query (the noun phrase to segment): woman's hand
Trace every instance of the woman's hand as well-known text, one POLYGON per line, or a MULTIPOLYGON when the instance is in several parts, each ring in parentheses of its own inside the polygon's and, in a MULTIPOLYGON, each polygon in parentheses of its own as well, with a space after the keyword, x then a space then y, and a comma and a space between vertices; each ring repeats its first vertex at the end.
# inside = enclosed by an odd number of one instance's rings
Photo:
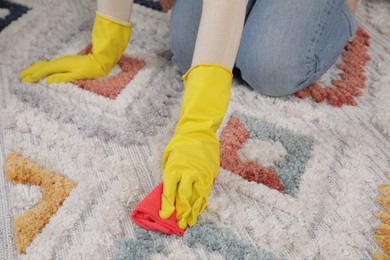
POLYGON ((185 89, 178 123, 173 137, 165 149, 162 162, 163 176, 163 183, 162 206, 159 214, 161 218, 165 219, 169 218, 176 208, 176 214, 178 227, 184 229, 188 226, 195 226, 198 217, 206 206, 209 194, 214 180, 220 169, 220 156, 219 141, 215 134, 221 123, 226 111, 230 95, 232 72, 222 66, 205 64, 193 67, 183 78, 185 89))
POLYGON ((67 82, 84 79, 89 79, 101 77, 109 73, 114 66, 118 62, 127 46, 131 32, 131 26, 128 24, 123 24, 103 16, 97 12, 92 32, 92 49, 91 53, 87 55, 69 56, 65 56, 49 61, 39 61, 23 71, 19 75, 24 82, 34 83, 47 76, 46 82, 49 84, 63 82, 67 82))
POLYGON ((218 139, 208 140, 203 138, 202 135, 209 135, 205 132, 195 132, 178 137, 174 137, 167 146, 163 158, 163 162, 165 165, 163 176, 163 185, 162 208, 159 214, 161 218, 165 219, 169 218, 176 208, 177 224, 179 228, 184 229, 188 226, 192 226, 196 224, 198 217, 206 206, 209 194, 213 184, 213 180, 219 171, 220 163, 219 154, 220 152, 218 139))

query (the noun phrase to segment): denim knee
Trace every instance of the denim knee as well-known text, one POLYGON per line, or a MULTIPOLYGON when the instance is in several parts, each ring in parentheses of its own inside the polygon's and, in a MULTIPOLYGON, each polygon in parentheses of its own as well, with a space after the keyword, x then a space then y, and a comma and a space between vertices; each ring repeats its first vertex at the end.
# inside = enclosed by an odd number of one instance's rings
POLYGON ((247 49, 243 46, 241 46, 245 51, 244 52, 240 51, 237 59, 236 66, 240 69, 242 78, 256 91, 264 95, 271 96, 284 96, 292 94, 310 85, 317 79, 316 75, 317 67, 317 59, 314 57, 307 59, 302 58, 298 56, 292 57, 290 52, 288 56, 283 54, 290 50, 283 50, 281 46, 273 46, 272 49, 263 48, 252 51, 254 49, 247 49))
POLYGON ((353 17, 344 0, 331 0, 315 1, 307 0, 291 1, 275 0, 273 1, 256 1, 251 10, 245 24, 236 61, 236 65, 241 71, 242 78, 255 90, 265 95, 274 96, 290 95, 308 86, 317 80, 336 61, 354 30, 353 23, 353 17))
POLYGON ((195 47, 191 47, 190 42, 187 42, 187 40, 183 38, 181 34, 172 30, 170 33, 169 46, 173 54, 172 59, 174 63, 178 66, 180 70, 183 74, 187 71, 188 71, 191 65, 194 48, 195 47))
POLYGON ((171 50, 173 54, 172 60, 177 64, 183 74, 189 70, 191 66, 195 45, 197 34, 201 16, 202 8, 202 0, 176 0, 172 12, 171 16, 170 25, 169 45, 171 50))

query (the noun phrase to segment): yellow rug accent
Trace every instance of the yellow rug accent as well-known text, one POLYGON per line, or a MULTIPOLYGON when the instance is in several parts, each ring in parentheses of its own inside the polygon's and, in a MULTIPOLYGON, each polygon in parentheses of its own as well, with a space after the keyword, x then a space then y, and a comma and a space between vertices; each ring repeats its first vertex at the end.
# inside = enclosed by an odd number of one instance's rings
MULTIPOLYGON (((382 184, 378 186, 378 188, 381 194, 377 199, 378 203, 384 207, 384 211, 383 211, 378 215, 378 219, 383 223, 376 229, 378 235, 375 236, 376 241, 379 246, 383 249, 384 254, 378 253, 374 253, 373 256, 375 260, 390 260, 390 184, 382 184)), ((387 177, 390 181, 390 172, 387 177)))
POLYGON ((8 154, 5 167, 6 176, 9 181, 14 184, 27 184, 40 186, 43 194, 42 198, 38 203, 35 208, 27 211, 23 214, 19 216, 15 216, 13 220, 13 224, 16 240, 16 245, 19 253, 25 253, 26 249, 37 235, 44 227, 48 223, 50 218, 54 215, 68 196, 70 192, 75 186, 75 184, 66 178, 52 173, 45 169, 39 167, 34 163, 13 152, 8 154))

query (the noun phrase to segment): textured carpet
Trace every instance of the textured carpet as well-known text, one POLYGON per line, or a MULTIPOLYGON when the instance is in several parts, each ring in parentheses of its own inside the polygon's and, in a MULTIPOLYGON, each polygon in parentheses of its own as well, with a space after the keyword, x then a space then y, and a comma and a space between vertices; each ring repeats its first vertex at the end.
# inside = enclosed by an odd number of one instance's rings
POLYGON ((306 91, 286 98, 270 98, 256 94, 238 80, 234 80, 228 112, 218 134, 221 141, 221 169, 211 193, 208 206, 196 226, 187 230, 183 237, 168 236, 141 230, 128 217, 135 207, 161 180, 161 158, 163 150, 172 135, 179 111, 183 85, 177 67, 172 63, 168 43, 169 10, 174 1, 136 1, 131 19, 134 25, 131 41, 120 62, 109 75, 103 79, 46 86, 43 80, 36 84, 21 84, 16 74, 35 61, 88 51, 95 8, 89 1, 34 0, 0 1, 0 104, 1 110, 0 133, 0 259, 296 259, 390 259, 390 181, 387 175, 390 169, 390 21, 390 2, 369 0, 360 2, 358 11, 359 33, 334 66, 320 80, 306 91))

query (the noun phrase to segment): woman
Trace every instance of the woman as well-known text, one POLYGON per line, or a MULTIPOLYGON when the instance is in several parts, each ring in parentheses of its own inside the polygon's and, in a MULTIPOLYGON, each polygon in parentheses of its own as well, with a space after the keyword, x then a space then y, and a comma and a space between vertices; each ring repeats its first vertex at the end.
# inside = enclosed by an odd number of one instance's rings
MULTIPOLYGON (((225 114, 229 100, 233 66, 237 67, 241 72, 242 78, 255 90, 262 94, 272 96, 280 96, 292 94, 308 86, 319 78, 335 61, 356 31, 356 21, 351 10, 356 8, 356 2, 352 0, 324 0, 320 1, 306 0, 202 0, 176 0, 171 19, 170 30, 170 46, 174 55, 173 59, 184 74, 183 79, 185 88, 178 122, 173 137, 165 149, 162 162, 163 182, 162 206, 159 215, 164 219, 170 217, 176 208, 177 224, 181 228, 195 225, 197 218, 206 206, 208 197, 213 181, 219 170, 219 142, 215 134, 225 114)), ((131 32, 130 17, 132 0, 98 0, 98 6, 92 34, 92 42, 93 46, 91 54, 83 56, 68 56, 49 61, 40 61, 20 73, 23 82, 33 83, 45 77, 47 83, 69 82, 75 80, 100 77, 106 75, 118 61, 127 46, 131 32)))

